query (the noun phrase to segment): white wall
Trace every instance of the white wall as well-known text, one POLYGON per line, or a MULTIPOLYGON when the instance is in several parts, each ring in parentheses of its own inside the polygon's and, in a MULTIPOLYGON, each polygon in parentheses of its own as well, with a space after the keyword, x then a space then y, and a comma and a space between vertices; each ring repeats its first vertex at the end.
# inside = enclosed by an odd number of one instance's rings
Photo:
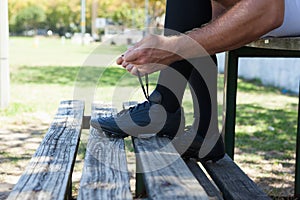
MULTIPOLYGON (((269 85, 274 86, 291 91, 295 93, 299 94, 300 70, 300 58, 239 58, 239 76, 248 79, 252 79, 257 78, 261 80, 264 85, 269 85)), ((218 60, 218 66, 220 72, 224 72, 225 58, 225 53, 217 54, 218 60)))

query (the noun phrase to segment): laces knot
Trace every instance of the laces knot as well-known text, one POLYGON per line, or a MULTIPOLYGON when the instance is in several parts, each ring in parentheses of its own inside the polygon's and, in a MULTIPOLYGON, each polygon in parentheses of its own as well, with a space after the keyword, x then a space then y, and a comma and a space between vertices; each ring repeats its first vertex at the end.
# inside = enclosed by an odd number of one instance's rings
POLYGON ((138 78, 144 94, 145 98, 149 101, 149 85, 148 74, 145 74, 145 85, 144 87, 143 81, 141 77, 141 75, 139 71, 137 69, 137 72, 138 78), (146 85, 146 90, 145 88, 146 85))

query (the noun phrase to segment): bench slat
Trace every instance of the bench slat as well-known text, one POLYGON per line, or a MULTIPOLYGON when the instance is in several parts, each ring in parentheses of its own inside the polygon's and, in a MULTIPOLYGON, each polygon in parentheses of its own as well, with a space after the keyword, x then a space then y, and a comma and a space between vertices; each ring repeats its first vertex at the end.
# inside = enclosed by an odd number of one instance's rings
POLYGON ((265 200, 270 199, 248 176, 234 163, 227 154, 224 158, 215 163, 209 162, 203 164, 203 165, 223 194, 224 199, 244 200, 253 199, 260 200, 264 199, 265 200))
POLYGON ((285 37, 283 38, 266 38, 260 39, 246 45, 247 46, 258 48, 275 49, 279 50, 298 51, 300 50, 300 37, 285 37))
POLYGON ((210 199, 223 200, 223 198, 220 193, 217 189, 208 178, 206 175, 199 166, 196 161, 190 160, 186 160, 188 161, 185 161, 187 165, 191 171, 198 181, 202 186, 203 187, 210 198, 210 199))
POLYGON ((190 171, 173 146, 168 138, 153 137, 146 139, 134 138, 133 141, 136 154, 137 162, 139 167, 138 172, 143 172, 144 182, 148 195, 150 199, 209 199, 206 193, 190 171))
MULTIPOLYGON (((94 199, 133 199, 130 190, 130 179, 128 170, 126 157, 124 140, 119 138, 109 138, 102 132, 100 132, 91 127, 84 163, 84 166, 80 183, 80 188, 78 198, 79 200, 94 199)), ((97 109, 100 105, 93 105, 92 112, 92 117, 97 117, 97 113, 101 115, 107 115, 111 114, 111 110, 107 108, 97 109)))
POLYGON ((71 177, 78 147, 84 110, 84 103, 81 101, 61 101, 58 111, 51 125, 42 142, 33 156, 25 171, 22 175, 7 199, 10 199, 58 199, 71 199, 71 177))

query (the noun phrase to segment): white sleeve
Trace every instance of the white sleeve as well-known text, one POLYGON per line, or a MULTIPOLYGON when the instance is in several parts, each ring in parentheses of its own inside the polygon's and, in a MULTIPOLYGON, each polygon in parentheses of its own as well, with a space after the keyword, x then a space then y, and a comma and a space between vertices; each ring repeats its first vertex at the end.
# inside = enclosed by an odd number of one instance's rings
POLYGON ((275 37, 294 36, 300 36, 300 0, 285 0, 285 8, 284 19, 283 24, 279 27, 275 29, 263 36, 264 37, 275 37))

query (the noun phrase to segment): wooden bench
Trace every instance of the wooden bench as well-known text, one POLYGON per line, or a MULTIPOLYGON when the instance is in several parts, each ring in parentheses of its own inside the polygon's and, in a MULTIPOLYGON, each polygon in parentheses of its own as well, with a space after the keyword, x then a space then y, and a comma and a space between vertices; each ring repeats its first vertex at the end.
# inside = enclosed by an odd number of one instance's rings
MULTIPOLYGON (((236 107, 237 88, 238 68, 238 64, 239 58, 246 57, 265 57, 272 58, 276 57, 291 58, 300 58, 300 37, 287 37, 285 38, 276 38, 260 39, 240 48, 230 51, 226 53, 226 63, 224 73, 224 106, 225 116, 226 116, 224 125, 223 134, 224 135, 226 152, 233 160, 234 159, 235 133, 236 107)), ((297 140, 295 149, 296 153, 295 182, 294 192, 294 196, 300 198, 300 121, 300 113, 298 110, 298 119, 297 140)), ((300 87, 299 90, 300 93, 300 87)))
MULTIPOLYGON (((148 199, 271 199, 259 189, 256 185, 227 155, 221 160, 215 163, 208 162, 203 164, 190 160, 185 162, 176 151, 169 139, 158 137, 147 138, 149 139, 131 138, 136 155, 137 171, 143 173, 138 173, 136 179, 136 196, 146 195, 148 199), (201 170, 205 168, 207 173, 201 170)), ((72 185, 71 178, 80 139, 81 130, 88 124, 90 117, 84 117, 84 103, 80 101, 62 101, 55 118, 39 147, 29 163, 25 171, 9 195, 8 199, 72 199, 71 189, 72 185)), ((133 199, 129 182, 130 178, 127 165, 124 139, 107 137, 105 134, 90 127, 90 132, 85 156, 79 192, 78 199, 133 199)), ((116 111, 96 104, 92 108, 92 117, 111 114, 116 111)))

